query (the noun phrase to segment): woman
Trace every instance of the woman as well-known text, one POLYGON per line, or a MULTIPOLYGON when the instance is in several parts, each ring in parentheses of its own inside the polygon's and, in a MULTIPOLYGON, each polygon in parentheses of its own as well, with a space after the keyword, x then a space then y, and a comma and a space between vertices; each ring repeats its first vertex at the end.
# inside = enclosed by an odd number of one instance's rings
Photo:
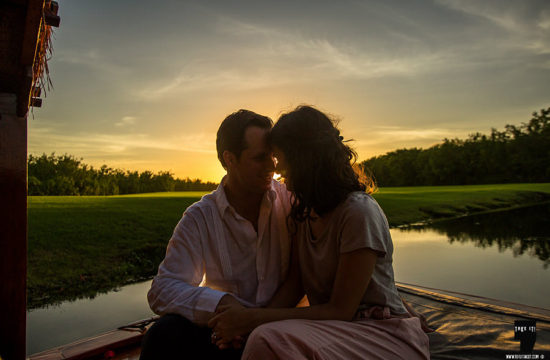
POLYGON ((278 161, 277 170, 285 179, 288 189, 294 193, 289 223, 294 235, 291 268, 287 279, 266 309, 224 308, 210 321, 218 346, 228 346, 231 342, 255 329, 249 336, 242 359, 289 359, 312 358, 320 359, 383 358, 429 359, 428 339, 422 330, 419 319, 408 315, 395 286, 392 264, 393 246, 387 221, 380 207, 369 194, 373 189, 354 168, 356 153, 343 142, 338 130, 328 116, 310 106, 300 106, 295 110, 281 116, 270 135, 275 157, 278 161), (311 306, 298 308, 294 307, 305 293, 311 306))

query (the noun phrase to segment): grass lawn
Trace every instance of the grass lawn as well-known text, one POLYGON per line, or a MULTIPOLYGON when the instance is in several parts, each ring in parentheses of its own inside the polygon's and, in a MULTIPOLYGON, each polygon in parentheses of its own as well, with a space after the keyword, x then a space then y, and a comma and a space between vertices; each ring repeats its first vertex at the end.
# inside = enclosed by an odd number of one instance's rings
MULTIPOLYGON (((29 229, 28 272, 28 307, 32 308, 82 296, 92 296, 98 292, 107 291, 121 285, 149 278, 155 274, 158 266, 164 255, 166 245, 176 224, 187 207, 201 197, 204 192, 178 192, 115 196, 61 196, 57 197, 33 196, 28 198, 29 229)), ((550 200, 550 184, 508 184, 498 185, 382 188, 374 196, 385 211, 391 226, 400 225, 433 219, 458 216, 470 213, 534 204, 550 200)))
POLYGON ((28 223, 29 227, 28 244, 28 308, 84 295, 89 296, 99 291, 107 291, 117 286, 147 278, 155 274, 159 263, 164 256, 166 245, 175 226, 186 208, 201 197, 204 192, 143 194, 136 196, 61 196, 57 197, 35 196, 28 198, 28 223))
POLYGON ((385 212, 391 227, 423 221, 453 217, 493 210, 529 205, 550 200, 550 183, 542 184, 509 184, 454 186, 434 186, 382 188, 373 195, 385 212))

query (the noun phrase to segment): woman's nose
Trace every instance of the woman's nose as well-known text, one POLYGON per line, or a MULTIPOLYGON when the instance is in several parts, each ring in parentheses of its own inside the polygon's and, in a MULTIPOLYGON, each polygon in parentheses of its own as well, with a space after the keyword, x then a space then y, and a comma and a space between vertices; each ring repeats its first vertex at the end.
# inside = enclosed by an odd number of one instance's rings
POLYGON ((275 171, 276 167, 276 162, 275 158, 271 157, 270 156, 267 160, 267 169, 271 172, 275 171))

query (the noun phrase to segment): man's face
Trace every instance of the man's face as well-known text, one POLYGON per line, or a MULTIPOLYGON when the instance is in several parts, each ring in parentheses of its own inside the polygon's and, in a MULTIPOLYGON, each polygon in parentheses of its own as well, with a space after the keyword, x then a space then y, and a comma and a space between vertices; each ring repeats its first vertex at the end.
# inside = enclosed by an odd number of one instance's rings
POLYGON ((266 141, 266 136, 269 130, 254 126, 250 126, 245 131, 244 138, 247 145, 241 154, 240 158, 236 159, 230 167, 230 172, 240 186, 249 191, 256 193, 263 193, 269 189, 274 172, 275 166, 271 150, 266 141))

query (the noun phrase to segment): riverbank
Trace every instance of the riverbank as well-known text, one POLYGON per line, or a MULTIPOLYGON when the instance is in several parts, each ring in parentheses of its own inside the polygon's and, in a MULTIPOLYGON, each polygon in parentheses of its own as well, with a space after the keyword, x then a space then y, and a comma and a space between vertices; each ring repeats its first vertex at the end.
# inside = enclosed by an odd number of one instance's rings
MULTIPOLYGON (((108 291, 119 286, 150 278, 155 274, 159 263, 163 258, 167 242, 183 211, 203 194, 199 192, 183 193, 162 193, 100 197, 29 197, 29 236, 28 307, 33 308, 108 291)), ((550 201, 550 184, 507 184, 495 185, 389 188, 381 188, 374 196, 384 210, 392 227, 414 223, 529 205, 550 201)))
POLYGON ((382 188, 377 191, 374 196, 386 214, 390 227, 394 227, 423 222, 427 222, 493 211, 512 209, 517 207, 528 206, 550 201, 550 182, 540 184, 508 184, 453 186, 398 187, 390 188, 382 188))

